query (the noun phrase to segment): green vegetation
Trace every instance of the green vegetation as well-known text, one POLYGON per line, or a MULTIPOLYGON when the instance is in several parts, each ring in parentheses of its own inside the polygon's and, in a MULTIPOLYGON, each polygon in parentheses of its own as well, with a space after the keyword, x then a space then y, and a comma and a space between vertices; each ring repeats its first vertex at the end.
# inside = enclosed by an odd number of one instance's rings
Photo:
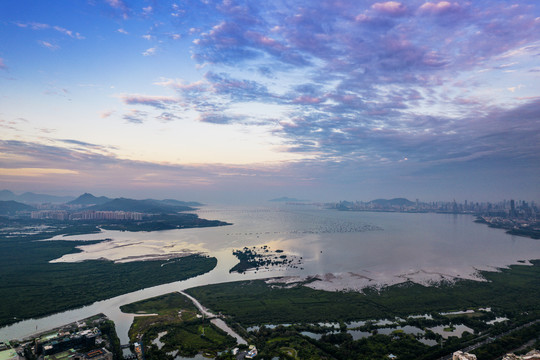
POLYGON ((283 254, 283 250, 272 251, 267 245, 256 247, 249 248, 245 247, 241 250, 234 250, 233 254, 241 261, 228 271, 242 273, 249 270, 257 270, 261 267, 270 268, 268 267, 284 266, 296 268, 302 264, 302 258, 292 256, 289 258, 283 254))
POLYGON ((38 233, 21 237, 0 238, 0 252, 3 256, 0 277, 0 327, 27 318, 41 316, 89 304, 101 300, 144 288, 185 279, 205 273, 214 268, 217 262, 215 258, 194 255, 167 262, 167 266, 160 266, 166 261, 154 261, 121 263, 117 264, 110 261, 87 261, 79 263, 49 263, 49 261, 70 253, 78 252, 77 246, 94 242, 70 241, 32 241, 42 238, 46 238, 61 233, 87 233, 96 227, 89 225, 57 227, 48 233, 38 233))
POLYGON ((273 329, 263 327, 250 334, 262 357, 333 359, 387 359, 390 354, 397 355, 399 359, 436 359, 491 337, 497 337, 496 341, 484 345, 475 350, 479 360, 493 359, 528 342, 534 342, 540 331, 540 323, 529 323, 540 318, 540 302, 537 295, 540 291, 540 261, 533 261, 533 266, 517 265, 499 272, 482 272, 488 282, 458 281, 454 284, 444 284, 438 287, 427 287, 411 283, 387 287, 379 291, 368 289, 363 293, 318 291, 299 285, 291 288, 267 284, 261 280, 211 285, 189 289, 188 292, 214 311, 219 311, 244 326, 267 324, 293 323, 290 327, 278 326, 273 329), (409 325, 424 329, 425 335, 415 336, 396 329, 389 335, 378 334, 378 329, 389 325, 376 326, 371 320, 356 329, 372 335, 355 341, 343 323, 354 320, 384 319, 402 318, 407 320, 398 320, 400 326, 409 325), (465 332, 460 338, 452 336, 446 339, 426 328, 443 325, 445 331, 452 331, 459 323, 472 328, 475 334, 465 332), (485 308, 491 307, 492 311, 477 311, 468 313, 443 315, 438 312, 485 308), (340 331, 316 324, 325 321, 340 322, 340 331), (506 316, 511 320, 493 325, 485 323, 497 316, 506 316), (418 336, 437 341, 441 346, 429 346, 420 342, 418 336), (323 335, 318 340, 302 335, 303 330, 323 335), (409 318, 413 314, 430 314, 431 318, 409 318), (517 329, 509 333, 508 329, 517 329))
POLYGON ((189 206, 183 205, 178 202, 174 203, 170 201, 163 201, 150 199, 144 200, 137 200, 125 198, 116 198, 101 204, 85 208, 85 210, 106 211, 129 211, 147 213, 155 213, 159 214, 164 213, 172 214, 181 211, 190 211, 195 209, 189 206))
POLYGON ((180 309, 195 312, 197 311, 197 309, 191 300, 178 292, 176 292, 167 294, 147 299, 121 306, 120 310, 125 313, 131 313, 133 314, 138 313, 166 315, 170 314, 171 312, 177 314, 180 309))
POLYGON ((294 329, 282 327, 278 327, 273 329, 262 328, 256 335, 255 345, 259 351, 259 358, 269 359, 276 357, 286 359, 332 359, 333 357, 329 355, 317 341, 304 336, 294 329))
POLYGON ((145 353, 145 358, 149 360, 156 359, 173 359, 172 355, 166 354, 176 351, 182 356, 193 356, 200 352, 216 357, 217 351, 222 351, 236 344, 236 340, 217 328, 209 322, 197 317, 197 310, 191 300, 179 293, 172 293, 121 306, 122 312, 139 313, 154 313, 159 315, 153 316, 135 317, 129 333, 131 341, 142 341, 145 353), (158 337, 163 346, 158 346, 156 341, 158 337))
POLYGON ((529 229, 519 228, 521 229, 512 229, 507 231, 508 234, 533 238, 534 239, 540 239, 540 230, 534 229, 533 228, 529 229))
MULTIPOLYGON (((88 241, 36 241, 60 235, 74 235, 100 233, 100 227, 114 230, 137 231, 150 231, 183 228, 228 225, 222 221, 200 219, 196 214, 184 214, 166 215, 162 214, 140 221, 102 220, 67 221, 21 218, 11 219, 0 216, 0 252, 3 256, 0 272, 0 316, 0 327, 26 318, 41 316, 84 305, 144 288, 197 276, 213 269, 217 263, 216 259, 195 255, 170 261, 156 261, 134 262, 117 264, 107 261, 96 260, 79 263, 49 263, 49 261, 59 258, 66 254, 79 252, 76 246, 92 244, 104 240, 88 241)), ((164 200, 167 204, 173 201, 173 207, 177 206, 176 201, 164 200)))
POLYGON ((368 288, 364 293, 350 292, 330 292, 314 290, 303 286, 288 288, 267 285, 263 280, 210 285, 189 289, 188 292, 212 310, 229 315, 245 326, 269 323, 273 324, 286 323, 312 323, 320 321, 346 321, 407 316, 413 314, 422 314, 434 311, 449 311, 490 306, 503 312, 508 315, 518 314, 524 311, 540 313, 540 302, 537 295, 540 291, 540 261, 534 261, 534 266, 517 265, 499 272, 483 272, 482 274, 488 281, 482 282, 463 280, 437 287, 427 287, 412 283, 407 283, 385 288, 380 291, 368 288))
POLYGON ((123 357, 121 347, 120 340, 117 335, 114 322, 110 320, 105 320, 99 324, 99 329, 104 337, 105 337, 109 340, 110 346, 109 350, 112 352, 115 359, 122 359, 123 357))
POLYGON ((175 229, 201 227, 208 227, 228 225, 230 224, 217 220, 208 220, 199 218, 196 214, 178 214, 170 215, 163 214, 159 215, 155 215, 138 221, 128 221, 124 220, 120 221, 106 221, 100 220, 101 226, 104 229, 109 230, 130 231, 134 232, 139 231, 155 231, 175 229))
POLYGON ((501 356, 517 348, 531 340, 535 340, 540 338, 540 322, 534 325, 511 333, 498 339, 492 343, 475 350, 473 352, 477 357, 478 360, 490 360, 501 356))
POLYGON ((13 213, 13 214, 19 211, 29 211, 34 209, 33 207, 22 203, 11 200, 9 201, 0 201, 0 214, 9 214, 13 213))
POLYGON ((237 341, 207 321, 203 328, 200 320, 173 324, 170 323, 152 327, 145 333, 143 343, 145 350, 145 359, 152 360, 173 359, 173 356, 166 354, 178 350, 178 355, 188 357, 192 357, 201 352, 212 357, 216 356, 218 352, 234 346, 237 341), (153 344, 150 339, 155 339, 159 333, 166 331, 166 334, 159 339, 164 345, 160 350, 157 345, 153 344))

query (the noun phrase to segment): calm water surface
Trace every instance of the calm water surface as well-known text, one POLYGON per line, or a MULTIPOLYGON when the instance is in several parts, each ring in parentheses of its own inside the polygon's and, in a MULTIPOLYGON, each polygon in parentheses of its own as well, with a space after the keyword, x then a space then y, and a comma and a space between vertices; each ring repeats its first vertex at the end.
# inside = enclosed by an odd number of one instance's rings
POLYGON ((128 343, 127 333, 134 315, 120 313, 119 306, 153 296, 207 284, 279 276, 296 276, 321 275, 327 281, 315 282, 328 289, 359 288, 366 285, 398 283, 410 279, 421 282, 455 277, 474 278, 477 270, 491 270, 517 263, 521 260, 540 259, 540 241, 508 235, 504 231, 473 222, 474 217, 466 215, 346 212, 296 206, 269 208, 205 208, 197 212, 202 218, 223 220, 234 224, 221 227, 132 233, 128 232, 106 231, 102 233, 61 238, 65 240, 89 240, 111 238, 108 242, 82 247, 83 253, 69 255, 61 259, 69 261, 103 258, 118 260, 129 256, 162 255, 183 250, 206 253, 219 259, 217 267, 209 273, 190 279, 149 288, 95 303, 89 306, 41 318, 24 321, 0 329, 0 340, 21 339, 32 334, 100 313, 104 313, 115 322, 122 343, 128 343), (230 274, 228 270, 238 262, 231 250, 266 245, 274 250, 281 249, 287 254, 302 257, 302 268, 280 268, 242 274, 230 274))

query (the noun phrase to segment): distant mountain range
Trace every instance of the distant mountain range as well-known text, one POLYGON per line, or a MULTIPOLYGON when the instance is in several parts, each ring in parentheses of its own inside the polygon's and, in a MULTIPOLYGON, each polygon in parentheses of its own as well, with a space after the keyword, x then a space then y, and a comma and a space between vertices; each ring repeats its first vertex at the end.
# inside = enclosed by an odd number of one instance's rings
POLYGON ((377 199, 370 201, 370 203, 379 205, 383 207, 400 206, 410 206, 415 204, 415 203, 405 198, 394 198, 392 199, 377 199))
POLYGON ((7 200, 9 201, 0 201, 0 215, 5 215, 14 214, 19 211, 28 211, 33 210, 35 209, 31 206, 12 200, 7 200))
POLYGON ((35 209, 27 204, 41 204, 45 203, 75 205, 79 205, 81 210, 110 211, 125 211, 134 212, 167 214, 176 213, 182 211, 190 211, 204 204, 194 201, 182 201, 171 199, 157 200, 153 199, 137 200, 125 198, 109 198, 105 196, 97 197, 89 193, 85 193, 76 198, 68 196, 58 196, 32 193, 28 192, 18 195, 8 190, 0 190, 0 214, 11 214, 17 211, 32 210, 35 209))
POLYGON ((204 204, 196 202, 186 202, 172 199, 158 200, 153 199, 137 200, 126 198, 117 198, 113 199, 103 196, 97 197, 89 193, 85 193, 67 204, 72 205, 78 205, 89 206, 84 208, 84 210, 105 211, 125 211, 149 213, 175 213, 181 211, 185 211, 194 210, 193 206, 200 206, 204 204))
POLYGON ((78 198, 67 203, 69 205, 100 205, 112 200, 112 199, 104 196, 98 197, 95 196, 89 193, 84 193, 84 194, 78 197, 78 198))
POLYGON ((8 190, 0 190, 0 201, 9 201, 11 200, 19 202, 28 204, 51 203, 61 204, 73 200, 73 196, 56 196, 52 195, 38 194, 30 192, 26 192, 20 195, 17 195, 12 192, 8 190))
POLYGON ((174 213, 182 211, 196 210, 192 207, 183 205, 173 205, 164 200, 154 200, 150 199, 144 200, 137 200, 125 198, 117 198, 104 203, 86 208, 83 210, 106 211, 126 211, 148 213, 174 213))

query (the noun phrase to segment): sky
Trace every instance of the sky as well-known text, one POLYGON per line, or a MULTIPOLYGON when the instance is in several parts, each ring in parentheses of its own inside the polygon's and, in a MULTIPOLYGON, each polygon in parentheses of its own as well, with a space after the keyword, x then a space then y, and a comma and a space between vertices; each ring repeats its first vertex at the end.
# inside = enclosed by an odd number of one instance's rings
POLYGON ((282 196, 319 201, 358 200, 399 197, 424 200, 495 201, 512 198, 540 202, 540 3, 536 1, 356 1, 270 0, 266 1, 208 0, 8 0, 0 2, 0 188, 14 191, 77 195, 88 191, 95 195, 168 198, 214 202, 263 201, 282 196))

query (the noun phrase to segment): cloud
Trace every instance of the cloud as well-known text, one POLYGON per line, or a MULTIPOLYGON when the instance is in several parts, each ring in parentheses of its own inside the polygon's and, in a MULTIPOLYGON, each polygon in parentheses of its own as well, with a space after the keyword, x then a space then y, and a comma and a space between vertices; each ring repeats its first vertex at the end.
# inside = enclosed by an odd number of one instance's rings
POLYGON ((58 26, 54 26, 53 28, 58 31, 72 38, 78 39, 81 40, 85 38, 80 34, 80 33, 69 30, 58 26))
POLYGON ((0 69, 6 70, 8 69, 4 62, 4 59, 2 58, 0 58, 0 69))
POLYGON ((151 47, 153 48, 149 48, 142 53, 143 56, 151 56, 155 55, 156 49, 156 47, 151 47))
POLYGON ((72 139, 55 139, 55 140, 63 143, 68 145, 72 145, 77 146, 74 148, 80 151, 87 151, 89 150, 94 151, 107 152, 107 153, 111 150, 116 149, 116 147, 110 146, 104 146, 90 143, 78 140, 72 139))
POLYGON ((122 28, 117 29, 117 32, 123 34, 128 35, 129 33, 129 32, 122 28))
MULTIPOLYGON (((33 22, 21 27, 29 27, 34 30, 40 30, 49 29, 51 26, 47 24, 41 23, 40 23, 33 22)), ((20 27, 20 24, 19 25, 20 27)))
POLYGON ((419 12, 432 15, 446 15, 451 14, 460 13, 464 10, 462 6, 457 2, 441 1, 436 3, 429 2, 423 3, 419 8, 419 12))
POLYGON ((59 49, 59 46, 55 44, 53 44, 47 41, 46 41, 41 40, 37 42, 42 46, 51 50, 55 50, 59 49))
POLYGON ((242 189, 243 194, 258 194, 258 186, 269 186, 273 187, 282 185, 287 178, 297 183, 301 183, 297 176, 276 165, 228 165, 212 164, 176 165, 121 159, 111 153, 105 154, 90 147, 83 150, 65 146, 63 141, 47 145, 34 142, 12 141, 0 140, 0 154, 8 156, 0 156, 0 178, 3 184, 15 190, 39 185, 64 193, 69 192, 95 191, 140 198, 154 192, 162 195, 187 191, 190 199, 205 200, 226 198, 239 200, 237 189, 242 189), (21 169, 29 169, 21 174, 21 169), (68 174, 70 181, 65 181, 68 174))
POLYGON ((49 168, 0 168, 0 172, 2 176, 15 177, 41 177, 45 175, 55 174, 56 175, 75 175, 80 174, 76 171, 67 169, 49 168))
POLYGON ((36 22, 24 23, 19 22, 15 25, 22 28, 29 28, 33 30, 45 30, 52 29, 65 35, 72 38, 80 40, 85 39, 79 32, 75 32, 60 26, 46 24, 44 23, 38 23, 36 22))
POLYGON ((100 118, 105 119, 103 118, 107 118, 109 117, 117 111, 114 110, 106 110, 108 111, 104 111, 100 113, 100 118))
POLYGON ((229 124, 245 120, 247 119, 243 116, 233 115, 229 115, 221 113, 201 113, 198 120, 201 122, 207 123, 218 124, 229 124))
POLYGON ((142 11, 143 15, 148 16, 148 15, 152 14, 153 11, 153 7, 151 6, 146 6, 148 7, 143 7, 142 11))
POLYGON ((137 110, 131 109, 128 113, 123 115, 123 119, 127 121, 128 123, 137 124, 142 124, 146 120, 148 113, 144 111, 137 110))
POLYGON ((124 19, 128 18, 131 11, 131 10, 123 0, 105 0, 106 3, 121 14, 124 19))
POLYGON ((121 95, 119 96, 125 104, 132 105, 144 105, 153 107, 159 109, 166 109, 170 104, 174 104, 178 103, 178 99, 173 97, 165 96, 157 96, 141 95, 133 94, 131 95, 121 95))
POLYGON ((170 112, 163 112, 158 116, 155 118, 163 122, 168 122, 181 119, 181 117, 174 114, 170 112))
POLYGON ((403 15, 407 12, 407 8, 402 3, 394 1, 388 1, 386 2, 376 3, 371 6, 371 8, 378 12, 388 15, 393 16, 399 16, 403 15))

